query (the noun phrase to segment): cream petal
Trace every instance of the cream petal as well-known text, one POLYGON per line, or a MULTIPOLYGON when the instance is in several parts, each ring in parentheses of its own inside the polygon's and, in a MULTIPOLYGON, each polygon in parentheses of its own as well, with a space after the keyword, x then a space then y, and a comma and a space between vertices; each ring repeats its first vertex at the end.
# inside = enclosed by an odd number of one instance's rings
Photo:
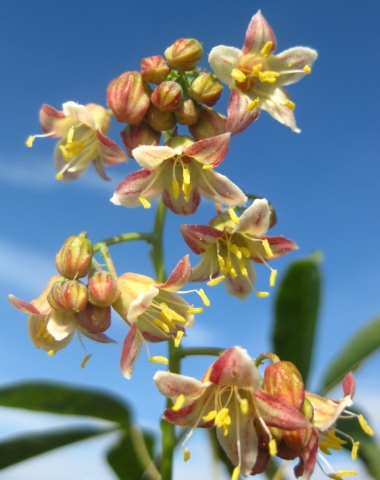
POLYGON ((157 296, 159 292, 158 288, 154 287, 155 286, 150 286, 149 290, 138 294, 136 298, 131 302, 128 312, 127 316, 127 320, 131 323, 136 323, 138 316, 145 312, 147 308, 152 304, 153 298, 157 296))
POLYGON ((205 252, 223 236, 224 232, 213 227, 206 225, 198 225, 184 224, 180 226, 181 233, 186 243, 193 252, 197 254, 200 254, 205 252))
POLYGON ((265 199, 255 199, 251 205, 246 209, 240 217, 239 222, 233 229, 232 233, 240 232, 241 233, 245 233, 251 235, 255 237, 259 237, 265 235, 269 227, 270 219, 270 209, 268 201, 265 199))
POLYGON ((249 111, 248 106, 252 99, 238 90, 231 90, 231 92, 227 108, 228 114, 226 126, 227 131, 234 135, 240 133, 250 126, 259 116, 259 107, 249 111))
POLYGON ((173 401, 177 399, 179 395, 183 395, 186 397, 185 404, 188 404, 202 396, 210 385, 210 382, 202 382, 187 376, 163 371, 159 371, 154 375, 153 379, 157 387, 161 394, 169 398, 173 401))
POLYGON ((175 214, 187 216, 193 214, 197 209, 201 200, 200 194, 195 185, 189 195, 188 201, 185 199, 182 190, 176 199, 173 195, 172 186, 164 189, 162 193, 162 200, 165 206, 170 209, 175 214))
POLYGON ((303 72, 303 68, 306 66, 311 68, 318 56, 318 53, 314 50, 307 47, 294 47, 284 51, 277 55, 269 57, 267 62, 269 70, 275 71, 281 74, 277 81, 277 85, 289 85, 297 82, 303 78, 306 74, 303 72))
POLYGON ((285 90, 281 88, 277 88, 268 98, 262 97, 260 103, 260 109, 267 111, 274 119, 287 126, 296 133, 300 133, 302 131, 297 128, 295 118, 292 110, 286 106, 286 101, 289 100, 289 96, 285 90))
POLYGON ((209 63, 218 79, 222 82, 230 86, 234 86, 234 80, 231 75, 232 70, 238 66, 242 54, 241 50, 233 47, 229 47, 221 45, 213 48, 210 53, 208 59, 209 63))
POLYGON ((227 274, 223 283, 228 293, 237 297, 244 300, 251 294, 254 288, 256 281, 256 272, 249 259, 243 258, 243 265, 247 272, 247 276, 241 274, 239 268, 238 262, 234 259, 232 260, 237 276, 233 277, 231 274, 227 274))
POLYGON ((64 339, 68 336, 75 331, 77 324, 74 317, 71 313, 54 310, 53 309, 46 319, 47 323, 46 327, 48 332, 53 336, 55 340, 60 341, 64 339))
POLYGON ((198 187, 201 195, 213 202, 220 203, 230 206, 242 206, 247 202, 247 198, 240 188, 231 181, 225 176, 218 173, 212 170, 204 170, 200 168, 199 170, 200 174, 198 182, 198 187))
POLYGON ((192 274, 189 281, 192 282, 200 282, 208 280, 215 277, 219 273, 220 269, 219 264, 217 259, 217 255, 216 246, 212 246, 207 252, 201 255, 201 259, 199 263, 192 269, 192 274))
POLYGON ((53 351, 57 351, 62 349, 66 347, 71 340, 74 334, 74 330, 62 340, 60 341, 55 340, 51 335, 46 335, 46 315, 29 315, 27 323, 27 327, 29 335, 34 345, 38 348, 43 348, 46 352, 53 351))
POLYGON ((95 122, 91 114, 84 105, 79 104, 72 101, 68 101, 62 105, 63 111, 66 117, 70 117, 94 130, 96 127, 95 122))
POLYGON ((72 118, 66 117, 64 113, 55 109, 56 108, 49 106, 51 105, 44 104, 40 110, 39 114, 39 118, 42 128, 45 133, 50 133, 54 132, 54 136, 53 134, 52 137, 56 137, 65 136, 73 122, 72 118))
POLYGON ((189 255, 186 255, 179 261, 174 269, 165 283, 155 285, 159 288, 165 290, 169 292, 174 292, 182 288, 187 282, 190 277, 191 273, 191 265, 189 259, 189 255))
POLYGON ((155 170, 142 169, 127 176, 118 186, 115 191, 113 197, 109 200, 116 205, 121 205, 130 208, 141 206, 139 198, 141 196, 150 201, 158 197, 162 191, 163 186, 159 171, 155 170))
POLYGON ((113 166, 124 162, 127 163, 127 156, 121 148, 112 140, 106 136, 99 130, 97 130, 96 133, 99 144, 100 156, 102 160, 106 166, 113 166))
POLYGON ((143 145, 132 150, 132 154, 135 159, 140 166, 144 168, 151 169, 149 170, 156 168, 166 160, 173 157, 177 154, 175 149, 165 146, 157 146, 143 145))
POLYGON ((213 137, 201 140, 184 149, 183 153, 196 160, 204 165, 212 165, 215 167, 220 164, 227 155, 230 143, 230 133, 226 133, 213 137))

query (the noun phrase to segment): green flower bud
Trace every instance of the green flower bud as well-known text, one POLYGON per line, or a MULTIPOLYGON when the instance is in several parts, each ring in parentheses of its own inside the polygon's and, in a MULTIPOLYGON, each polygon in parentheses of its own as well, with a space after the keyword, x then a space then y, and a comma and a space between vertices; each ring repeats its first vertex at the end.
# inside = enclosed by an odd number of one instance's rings
POLYGON ((181 86, 177 83, 173 81, 164 81, 157 86, 154 90, 151 96, 151 102, 160 110, 164 112, 174 112, 180 109, 183 99, 183 92, 181 86))
POLYGON ((81 311, 86 307, 88 300, 88 295, 87 288, 81 281, 75 280, 69 280, 61 281, 61 280, 54 283, 47 297, 50 306, 56 310, 76 313, 81 311))
POLYGON ((165 50, 165 57, 170 67, 177 70, 182 71, 189 71, 194 69, 202 57, 203 55, 203 48, 201 44, 198 40, 194 39, 186 39, 180 38, 172 45, 165 50))
POLYGON ((110 325, 111 321, 111 311, 110 307, 102 308, 88 303, 85 309, 78 313, 74 315, 79 325, 83 328, 89 332, 94 334, 101 333, 108 329, 110 325))
POLYGON ((103 271, 99 271, 90 277, 88 284, 89 302, 96 306, 101 307, 107 307, 113 304, 117 299, 120 295, 116 282, 114 278, 110 273, 103 271))
POLYGON ((188 126, 191 133, 196 140, 201 140, 213 137, 221 134, 226 133, 226 117, 220 114, 216 111, 210 107, 202 106, 202 112, 199 119, 196 124, 188 126))
POLYGON ((178 122, 183 125, 194 125, 198 121, 200 116, 202 112, 202 107, 196 102, 192 98, 187 98, 182 104, 179 110, 174 113, 176 117, 178 122))
POLYGON ((82 278, 82 277, 86 276, 90 267, 93 253, 93 249, 91 241, 87 239, 87 232, 82 232, 77 236, 70 236, 65 242, 56 256, 56 267, 59 273, 64 277, 68 279, 82 278))
POLYGON ((162 131, 171 130, 176 124, 176 118, 173 112, 163 112, 155 106, 151 104, 146 114, 145 119, 152 128, 157 131, 162 131))
POLYGON ((153 56, 142 59, 141 64, 141 75, 144 81, 153 83, 157 85, 164 81, 171 70, 161 55, 153 56))
POLYGON ((161 135, 158 131, 155 130, 149 125, 144 121, 138 125, 127 125, 124 129, 120 134, 127 151, 127 153, 130 158, 134 158, 132 154, 132 150, 137 147, 143 145, 152 145, 156 146, 159 144, 161 135))
POLYGON ((191 85, 189 92, 190 96, 196 101, 204 104, 208 106, 213 106, 219 99, 223 91, 223 87, 221 83, 210 73, 201 73, 198 77, 194 79, 191 85))

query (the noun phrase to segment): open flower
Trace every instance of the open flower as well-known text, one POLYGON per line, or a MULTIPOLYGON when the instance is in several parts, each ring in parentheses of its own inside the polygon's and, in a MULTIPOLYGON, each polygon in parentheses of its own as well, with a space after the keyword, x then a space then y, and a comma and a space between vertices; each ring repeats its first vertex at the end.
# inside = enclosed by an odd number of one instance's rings
MULTIPOLYGON (((255 289, 256 275, 252 262, 265 263, 271 271, 270 285, 274 286, 277 271, 272 269, 266 262, 292 251, 298 247, 293 241, 281 236, 265 236, 270 225, 270 208, 267 199, 256 199, 249 208, 244 211, 240 218, 232 211, 220 214, 211 221, 209 225, 181 225, 181 231, 185 241, 194 253, 201 254, 201 260, 193 269, 190 281, 201 281, 210 280, 208 285, 213 286, 223 281, 228 293, 244 299, 255 289), (220 273, 221 276, 211 280, 220 273)), ((267 296, 266 292, 258 292, 258 296, 267 296)))
POLYGON ((164 412, 163 418, 176 425, 183 427, 192 427, 191 431, 184 443, 187 441, 195 428, 210 428, 216 425, 218 439, 231 461, 236 467, 232 478, 238 478, 239 473, 245 476, 250 474, 258 458, 258 439, 255 427, 255 420, 260 422, 268 431, 267 425, 285 428, 304 428, 309 425, 309 421, 293 408, 275 397, 259 389, 260 377, 252 359, 245 350, 240 347, 232 347, 227 350, 209 367, 201 381, 186 376, 160 371, 155 374, 154 380, 160 392, 174 401, 174 406, 164 412))
POLYGON ((18 299, 13 295, 9 295, 8 299, 14 307, 23 312, 29 314, 28 321, 28 331, 32 341, 37 348, 43 348, 51 356, 68 345, 72 338, 76 330, 81 334, 93 340, 103 343, 110 343, 115 342, 102 332, 93 333, 82 326, 80 316, 86 316, 85 311, 75 314, 67 311, 57 310, 51 307, 47 299, 49 293, 53 285, 63 278, 59 276, 52 276, 44 290, 37 299, 28 302, 18 299))
POLYGON ((244 205, 247 199, 243 192, 225 176, 215 172, 213 168, 219 165, 223 160, 228 152, 230 137, 230 133, 226 133, 196 142, 188 136, 178 136, 170 138, 165 146, 141 146, 133 149, 133 156, 142 169, 126 177, 118 186, 111 200, 114 204, 129 207, 134 207, 142 205, 146 208, 150 207, 150 201, 162 194, 163 203, 175 213, 182 215, 189 215, 195 212, 199 204, 201 195, 214 202, 231 206, 244 205))
POLYGON ((200 313, 202 309, 193 308, 177 294, 173 293, 186 284, 191 273, 191 268, 187 255, 177 265, 165 283, 161 283, 147 276, 131 273, 126 273, 117 278, 117 286, 121 292, 120 296, 112 306, 131 327, 126 337, 123 345, 120 363, 121 371, 126 378, 131 378, 135 362, 141 350, 143 342, 158 342, 174 340, 176 346, 178 346, 186 328, 190 327, 194 321, 194 313, 200 313))
POLYGON ((54 151, 54 163, 58 172, 56 179, 67 181, 76 179, 83 175, 92 162, 98 174, 105 180, 111 180, 105 175, 104 167, 126 162, 127 158, 122 149, 113 141, 106 136, 110 126, 110 115, 101 105, 89 104, 85 106, 69 101, 62 105, 64 111, 59 111, 48 105, 43 105, 40 111, 40 120, 44 135, 36 135, 29 138, 26 144, 31 147, 35 137, 62 137, 58 142, 54 151))
POLYGON ((282 87, 297 82, 306 74, 311 73, 311 68, 317 57, 316 51, 306 47, 295 47, 284 51, 277 55, 272 55, 276 48, 276 38, 271 28, 259 11, 252 18, 247 30, 244 44, 241 50, 233 47, 219 46, 212 49, 209 56, 209 62, 219 80, 229 85, 232 90, 228 111, 227 132, 238 133, 248 127, 257 117, 257 109, 265 110, 274 118, 281 123, 289 127, 296 132, 300 131, 296 126, 293 112, 295 105, 289 98, 287 91, 282 87))

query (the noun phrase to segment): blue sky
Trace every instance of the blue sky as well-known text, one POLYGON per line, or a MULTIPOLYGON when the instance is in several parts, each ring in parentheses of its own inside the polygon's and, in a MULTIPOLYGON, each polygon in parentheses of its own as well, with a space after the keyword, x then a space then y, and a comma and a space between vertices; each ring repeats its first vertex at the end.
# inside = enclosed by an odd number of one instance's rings
MULTIPOLYGON (((85 353, 77 340, 51 359, 32 345, 25 330, 26 316, 10 307, 5 298, 9 292, 28 301, 36 297, 54 272, 54 256, 67 236, 86 230, 93 241, 128 231, 149 231, 154 211, 130 210, 112 205, 109 201, 117 182, 136 169, 133 161, 106 171, 115 183, 102 182, 91 170, 78 181, 64 185, 56 181, 52 160, 54 139, 37 140, 31 150, 23 145, 28 135, 40 132, 37 113, 44 102, 58 108, 66 101, 104 103, 107 83, 126 70, 138 70, 141 58, 160 54, 179 37, 194 37, 202 41, 206 53, 219 44, 241 47, 249 20, 259 7, 277 35, 278 52, 297 45, 315 47, 320 54, 312 74, 288 89, 296 105, 296 120, 302 133, 297 135, 264 113, 250 129, 232 139, 229 155, 218 169, 247 192, 269 198, 275 205, 279 221, 272 234, 283 234, 295 240, 301 249, 275 264, 280 276, 289 260, 320 251, 323 255, 324 294, 313 372, 314 387, 329 361, 359 326, 379 311, 380 264, 378 207, 380 199, 378 88, 379 69, 378 28, 380 5, 374 0, 366 0, 348 7, 344 0, 312 2, 300 1, 232 2, 224 0, 186 3, 171 0, 164 2, 41 0, 36 2, 16 1, 3 3, 0 16, 1 60, 0 82, 1 88, 0 170, 2 226, 0 236, 0 300, 1 315, 0 384, 41 378, 107 388, 133 402, 138 420, 153 428, 162 410, 163 400, 157 395, 151 404, 155 389, 151 379, 157 367, 148 364, 144 350, 139 358, 132 381, 126 381, 119 372, 120 346, 128 327, 115 315, 110 334, 120 345, 98 345, 86 341, 86 347, 93 356, 83 371, 79 366, 85 353)), ((246 302, 225 295, 221 285, 210 292, 212 306, 196 320, 185 345, 222 346, 243 345, 253 357, 268 349, 272 299, 249 298, 246 302)), ((118 273, 129 271, 153 275, 145 244, 116 245, 112 251, 118 273)), ((166 235, 166 259, 169 271, 188 250, 177 228, 190 220, 169 214, 166 235)), ((376 355, 357 372, 359 404, 368 397, 375 406, 380 387, 373 380, 380 367, 380 355, 376 355)), ((50 424, 50 416, 10 421, 5 410, 0 417, 4 434, 50 424)), ((28 478, 41 478, 37 460, 0 474, 0 478, 20 478, 29 464, 28 478)), ((184 362, 183 373, 200 376, 210 361, 190 359, 184 362)), ((212 205, 205 200, 190 223, 205 223, 214 215, 212 205)), ((70 469, 80 448, 76 447, 65 462, 58 452, 50 464, 57 466, 61 461, 70 469)), ((258 289, 267 288, 268 269, 258 266, 258 289)), ((110 136, 121 145, 118 132, 124 127, 114 122, 110 136)), ((89 479, 96 473, 78 457, 89 479)), ((165 354, 163 345, 152 346, 151 354, 165 354)), ((105 465, 99 478, 115 478, 105 465)), ((70 478, 87 478, 81 472, 70 478)), ((227 93, 218 110, 225 108, 227 93)), ((200 65, 207 67, 207 55, 200 65)))

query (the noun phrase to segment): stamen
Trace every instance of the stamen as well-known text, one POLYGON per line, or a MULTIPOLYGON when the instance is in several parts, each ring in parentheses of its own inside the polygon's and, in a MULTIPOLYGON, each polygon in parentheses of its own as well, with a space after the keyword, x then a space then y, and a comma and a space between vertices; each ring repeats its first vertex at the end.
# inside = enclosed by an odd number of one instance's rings
POLYGON ((329 455, 332 453, 328 450, 330 449, 337 450, 341 450, 343 444, 344 446, 347 442, 346 441, 340 438, 335 434, 335 430, 331 429, 326 432, 322 435, 321 436, 319 443, 319 447, 323 453, 329 455))
POLYGON ((214 165, 203 165, 202 168, 204 170, 209 170, 214 169, 214 165))
POLYGON ((246 79, 246 75, 240 70, 236 68, 234 68, 231 72, 231 77, 239 83, 243 83, 246 79))
POLYGON ((148 362, 151 363, 160 363, 166 365, 170 362, 169 361, 166 357, 160 356, 154 356, 150 358, 149 358, 148 362))
POLYGON ((60 144, 59 148, 65 161, 68 162, 69 162, 72 156, 71 153, 67 150, 65 146, 61 145, 60 144))
POLYGON ((213 279, 208 282, 207 281, 207 285, 211 287, 219 284, 224 281, 225 277, 224 274, 213 279))
POLYGON ((185 402, 185 396, 182 394, 180 394, 177 398, 173 406, 172 405, 172 410, 175 411, 179 411, 183 406, 185 402))
POLYGON ((206 295, 203 289, 202 288, 197 291, 197 292, 200 297, 202 300, 205 306, 210 306, 210 301, 206 295))
POLYGON ((183 167, 183 182, 188 185, 189 184, 191 183, 190 176, 190 171, 188 167, 184 166, 183 167))
POLYGON ((230 275, 233 279, 237 277, 239 275, 236 272, 235 268, 232 265, 229 272, 230 275))
POLYGON ((248 413, 249 409, 249 407, 247 399, 240 399, 240 410, 243 415, 246 415, 248 413))
POLYGON ((272 270, 270 276, 270 286, 273 287, 275 286, 275 283, 278 271, 276 270, 272 270))
POLYGON ((260 101, 259 97, 257 97, 257 98, 251 101, 247 106, 247 110, 250 111, 251 111, 257 107, 260 101))
POLYGON ((236 244, 232 244, 230 248, 230 252, 231 252, 236 255, 239 260, 242 258, 242 254, 239 248, 236 244))
POLYGON ((231 478, 231 480, 238 480, 240 475, 240 470, 241 470, 239 466, 238 466, 234 468, 231 478))
POLYGON ((172 309, 164 302, 160 303, 160 309, 161 307, 163 313, 171 320, 175 320, 180 322, 183 323, 186 321, 183 316, 182 316, 172 309))
POLYGON ((272 438, 269 443, 268 448, 269 446, 269 452, 271 456, 275 456, 277 453, 277 446, 276 442, 274 438, 272 438))
POLYGON ((176 324, 164 313, 166 312, 160 311, 160 315, 162 322, 172 328, 176 329, 176 324))
POLYGON ((262 242, 262 245, 268 257, 270 258, 274 256, 269 244, 268 240, 266 239, 265 238, 262 242))
POLYGON ((256 297, 258 298, 262 298, 269 297, 270 295, 270 293, 268 292, 258 292, 260 291, 256 292, 256 297))
POLYGON ((35 137, 33 136, 29 136, 26 142, 25 143, 26 146, 30 148, 32 147, 35 137))
POLYGON ((240 247, 240 250, 243 256, 246 256, 244 257, 249 258, 250 256, 250 252, 248 248, 244 247, 240 247))
POLYGON ((354 441, 353 447, 351 452, 351 456, 352 460, 356 460, 357 458, 358 451, 360 443, 359 441, 355 442, 354 441))
POLYGON ((252 76, 254 77, 258 77, 260 72, 262 68, 262 64, 257 64, 252 67, 252 76))
POLYGON ((303 67, 303 71, 305 74, 309 74, 311 73, 311 69, 310 66, 306 65, 303 67))
POLYGON ((185 462, 187 462, 190 458, 191 455, 189 449, 187 448, 185 448, 183 452, 183 457, 185 462))
POLYGON ((232 207, 229 207, 228 210, 229 215, 231 219, 236 225, 238 224, 240 220, 235 211, 232 207))
POLYGON ((174 340, 174 344, 176 348, 177 346, 177 349, 180 345, 181 340, 184 335, 184 332, 181 330, 179 330, 176 335, 176 336, 174 340))
POLYGON ((341 480, 343 476, 344 477, 355 476, 359 473, 355 470, 343 470, 330 474, 329 474, 326 476, 335 480, 341 480))
POLYGON ((173 179, 172 182, 172 191, 174 199, 177 199, 179 195, 180 191, 179 186, 179 184, 177 180, 173 179))
POLYGON ((229 409, 225 407, 224 406, 217 414, 215 420, 215 425, 223 428, 223 435, 226 436, 228 435, 228 427, 231 423, 231 418, 229 415, 229 409))
POLYGON ((71 126, 69 129, 67 136, 67 143, 70 144, 71 144, 73 139, 74 133, 74 126, 71 126))
POLYGON ((266 57, 270 54, 272 49, 273 43, 272 41, 267 41, 263 48, 262 49, 260 53, 262 57, 266 57))
POLYGON ((278 77, 281 75, 277 72, 272 71, 266 70, 268 71, 260 72, 259 75, 259 79, 262 83, 266 82, 267 83, 275 83, 277 77, 278 77))
POLYGON ((289 100, 286 100, 283 102, 285 106, 289 108, 289 109, 293 111, 294 110, 296 106, 295 103, 289 100))
POLYGON ((365 417, 361 414, 358 416, 358 420, 360 425, 362 429, 367 435, 372 436, 374 435, 374 431, 372 429, 368 424, 364 418, 365 417))
POLYGON ((204 309, 201 307, 190 307, 187 311, 188 314, 199 314, 204 312, 204 309))
POLYGON ((186 202, 188 202, 190 197, 190 194, 192 190, 192 185, 190 183, 188 184, 184 182, 182 184, 182 190, 184 194, 184 198, 186 202))
POLYGON ((30 148, 32 146, 35 139, 36 138, 43 138, 50 137, 56 134, 55 133, 54 131, 46 134, 41 134, 30 136, 28 137, 26 142, 25 143, 26 146, 30 148))
POLYGON ((205 422, 209 422, 215 419, 217 415, 218 412, 215 410, 211 410, 207 415, 202 417, 203 421, 205 422))
POLYGON ((149 201, 145 198, 141 196, 139 196, 138 199, 142 205, 145 209, 151 208, 151 205, 149 201))
POLYGON ((170 331, 169 327, 162 321, 158 319, 154 319, 152 322, 160 328, 166 333, 169 333, 170 331))
POLYGON ((56 354, 56 350, 52 349, 53 350, 49 350, 47 353, 48 356, 54 356, 56 354))
POLYGON ((244 259, 241 259, 238 264, 240 272, 243 276, 248 277, 248 272, 246 267, 245 266, 244 259))
POLYGON ((87 363, 92 356, 92 354, 87 354, 89 355, 86 355, 80 365, 81 368, 84 369, 87 363))

